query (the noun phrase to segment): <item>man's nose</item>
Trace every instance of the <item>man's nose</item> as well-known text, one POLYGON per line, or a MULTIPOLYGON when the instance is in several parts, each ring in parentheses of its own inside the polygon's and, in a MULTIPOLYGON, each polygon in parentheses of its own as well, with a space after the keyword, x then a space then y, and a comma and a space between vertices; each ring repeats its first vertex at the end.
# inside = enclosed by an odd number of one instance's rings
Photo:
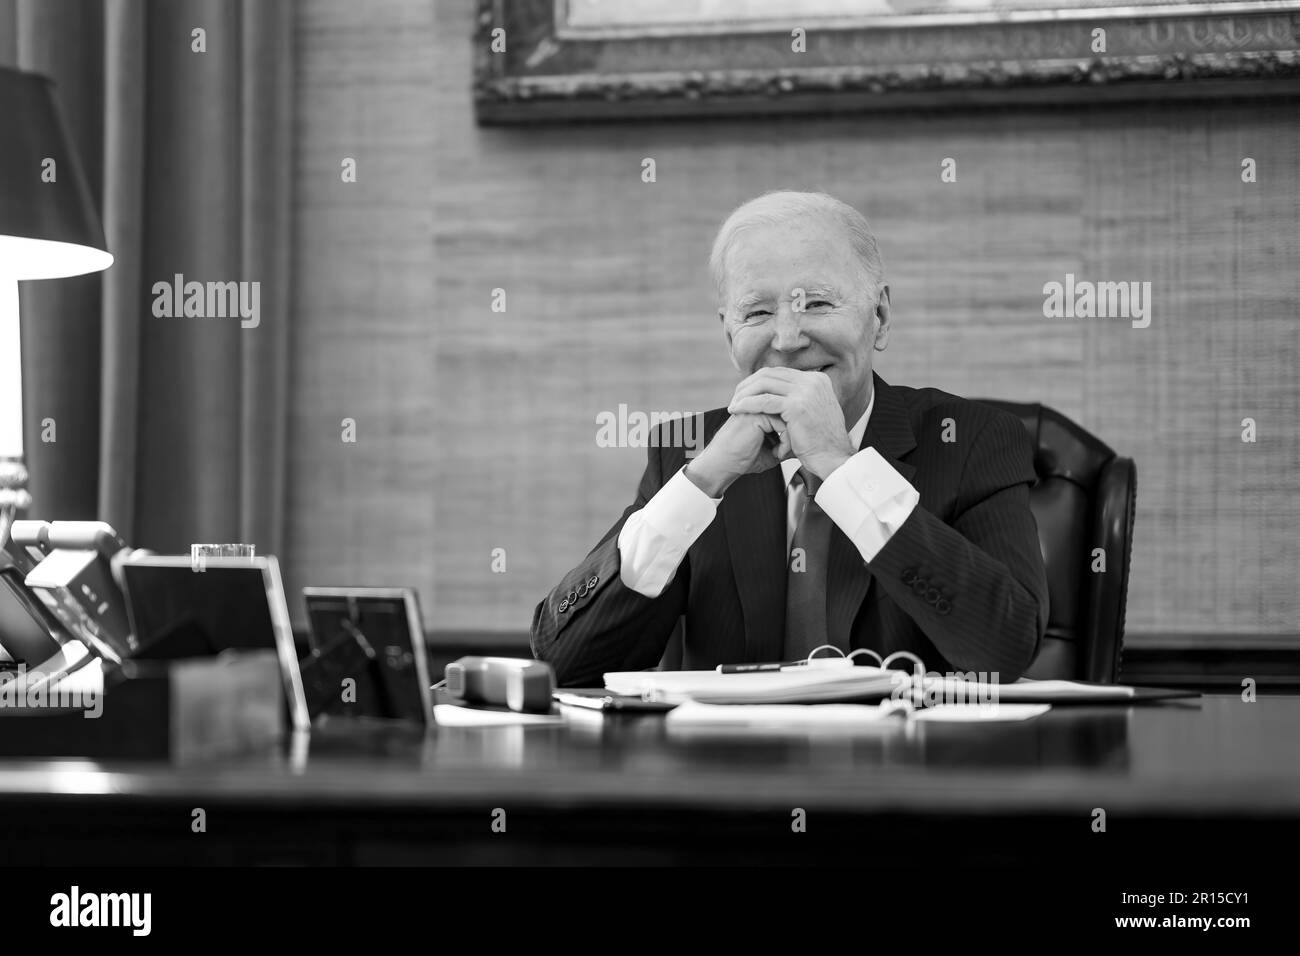
POLYGON ((802 314, 783 304, 778 309, 774 322, 774 328, 772 346, 777 351, 788 352, 797 350, 804 345, 801 324, 802 314))

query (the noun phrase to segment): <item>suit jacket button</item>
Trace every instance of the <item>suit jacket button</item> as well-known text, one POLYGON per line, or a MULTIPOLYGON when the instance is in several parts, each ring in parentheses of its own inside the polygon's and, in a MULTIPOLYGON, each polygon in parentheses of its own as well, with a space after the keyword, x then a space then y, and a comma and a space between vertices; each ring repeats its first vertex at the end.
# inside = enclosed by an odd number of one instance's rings
POLYGON ((567 598, 561 601, 559 605, 558 609, 560 613, 564 613, 570 608, 570 604, 567 598))
POLYGON ((909 567, 902 571, 901 576, 902 581, 906 584, 911 585, 916 578, 916 573, 915 569, 909 567))
POLYGON ((935 604, 935 608, 938 613, 942 615, 946 615, 949 613, 951 606, 949 601, 945 598, 940 598, 935 604))
POLYGON ((567 597, 568 603, 571 605, 576 604, 578 599, 578 595, 576 590, 571 590, 567 597))
POLYGON ((912 582, 912 587, 915 593, 919 595, 923 595, 926 593, 928 586, 928 580, 918 577, 912 582))
POLYGON ((936 588, 932 587, 925 593, 925 600, 932 605, 936 603, 941 597, 941 592, 936 588))
POLYGON ((584 582, 578 586, 575 593, 579 598, 587 596, 588 591, 588 585, 584 582))
POLYGON ((587 582, 587 586, 589 590, 594 589, 600 579, 597 575, 593 575, 587 582))

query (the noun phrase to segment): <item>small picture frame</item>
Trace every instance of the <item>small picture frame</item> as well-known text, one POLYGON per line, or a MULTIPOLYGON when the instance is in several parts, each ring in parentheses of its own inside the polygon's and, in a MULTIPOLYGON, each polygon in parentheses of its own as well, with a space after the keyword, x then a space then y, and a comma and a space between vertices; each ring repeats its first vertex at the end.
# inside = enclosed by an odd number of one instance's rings
POLYGON ((413 588, 309 587, 303 590, 310 632, 311 660, 321 663, 320 674, 329 674, 328 694, 312 693, 317 713, 406 720, 432 725, 432 694, 428 672, 428 660, 417 594, 413 588), (351 676, 352 685, 345 687, 342 681, 351 676))

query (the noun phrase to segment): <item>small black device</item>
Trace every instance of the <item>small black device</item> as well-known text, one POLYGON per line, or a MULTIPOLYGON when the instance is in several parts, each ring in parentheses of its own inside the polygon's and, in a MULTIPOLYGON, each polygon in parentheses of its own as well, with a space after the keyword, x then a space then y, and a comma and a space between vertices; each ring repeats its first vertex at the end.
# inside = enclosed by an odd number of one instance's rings
POLYGON ((566 691, 556 691, 553 696, 556 702, 562 705, 606 712, 646 714, 662 714, 675 708, 679 704, 655 700, 646 700, 640 697, 610 694, 608 691, 575 689, 566 691))
POLYGON ((27 548, 17 544, 6 534, 0 546, 0 581, 25 615, 9 614, 10 604, 0 611, 0 644, 14 661, 35 669, 58 654, 63 646, 72 640, 62 623, 37 595, 25 585, 26 576, 44 558, 31 555, 27 548))

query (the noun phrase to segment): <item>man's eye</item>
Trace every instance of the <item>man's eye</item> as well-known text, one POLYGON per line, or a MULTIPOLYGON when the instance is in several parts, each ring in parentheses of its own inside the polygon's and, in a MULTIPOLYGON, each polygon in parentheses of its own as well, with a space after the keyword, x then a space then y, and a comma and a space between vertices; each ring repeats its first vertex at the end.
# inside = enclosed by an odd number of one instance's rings
POLYGON ((806 309, 811 309, 821 307, 830 307, 832 304, 824 300, 814 300, 806 304, 806 309))
POLYGON ((771 313, 767 310, 754 310, 745 314, 745 320, 748 321, 761 316, 769 315, 771 313))

